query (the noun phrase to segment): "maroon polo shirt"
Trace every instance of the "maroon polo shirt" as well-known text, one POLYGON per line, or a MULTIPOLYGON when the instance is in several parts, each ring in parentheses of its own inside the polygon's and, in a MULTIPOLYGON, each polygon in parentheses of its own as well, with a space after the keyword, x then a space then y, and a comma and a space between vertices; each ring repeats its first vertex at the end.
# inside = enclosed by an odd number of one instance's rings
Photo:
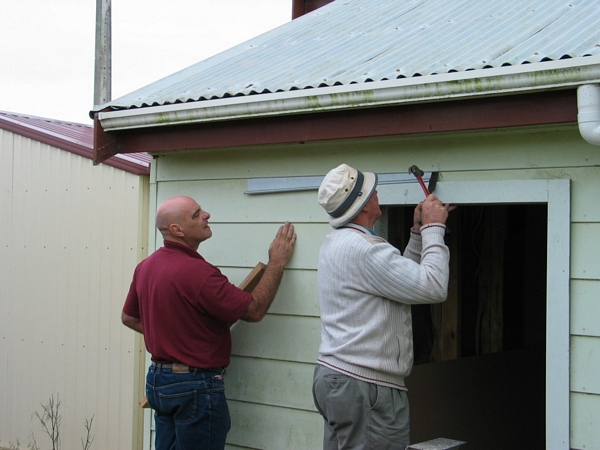
POLYGON ((231 284, 218 268, 209 263, 191 247, 165 240, 163 246, 137 265, 123 309, 125 314, 141 320, 144 333, 145 345, 154 362, 179 362, 193 367, 208 368, 226 366, 230 364, 231 346, 230 325, 240 319, 250 304, 252 296, 231 284))

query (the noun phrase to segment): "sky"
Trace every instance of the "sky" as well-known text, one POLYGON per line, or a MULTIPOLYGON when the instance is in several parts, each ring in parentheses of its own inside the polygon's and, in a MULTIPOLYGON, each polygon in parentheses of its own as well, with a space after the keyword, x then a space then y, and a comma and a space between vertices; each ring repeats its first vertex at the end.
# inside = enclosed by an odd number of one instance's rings
MULTIPOLYGON (((91 125, 88 113, 93 106, 94 94, 94 67, 96 8, 96 0, 2 0, 0 19, 0 110, 91 125)), ((111 0, 112 18, 112 98, 115 99, 272 29, 291 20, 293 0, 111 0)))

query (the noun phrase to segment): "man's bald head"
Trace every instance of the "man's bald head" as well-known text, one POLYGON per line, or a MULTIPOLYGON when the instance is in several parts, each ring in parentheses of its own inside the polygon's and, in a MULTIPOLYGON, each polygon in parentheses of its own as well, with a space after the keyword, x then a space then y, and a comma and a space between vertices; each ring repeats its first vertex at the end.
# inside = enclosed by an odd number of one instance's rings
POLYGON ((192 198, 184 196, 178 196, 176 197, 170 198, 162 202, 157 209, 156 218, 156 226, 162 234, 169 233, 169 228, 171 224, 180 224, 183 220, 185 212, 188 210, 190 205, 195 205, 196 203, 192 198))
POLYGON ((185 196, 178 196, 166 200, 160 204, 157 210, 155 222, 158 229, 165 240, 179 242, 192 248, 197 249, 200 243, 213 235, 208 223, 210 216, 208 212, 202 210, 197 202, 192 198, 185 196))

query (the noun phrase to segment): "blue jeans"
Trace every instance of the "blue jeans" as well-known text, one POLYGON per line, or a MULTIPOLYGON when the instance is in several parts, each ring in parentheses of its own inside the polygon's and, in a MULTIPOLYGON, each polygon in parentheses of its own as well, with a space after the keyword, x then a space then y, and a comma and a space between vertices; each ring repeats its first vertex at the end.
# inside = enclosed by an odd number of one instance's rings
POLYGON ((200 371, 199 369, 191 369, 189 373, 172 373, 171 369, 163 368, 153 364, 148 370, 146 386, 146 395, 150 406, 155 412, 156 435, 155 444, 156 450, 220 450, 224 448, 227 434, 231 426, 231 422, 225 395, 223 378, 220 373, 200 371))

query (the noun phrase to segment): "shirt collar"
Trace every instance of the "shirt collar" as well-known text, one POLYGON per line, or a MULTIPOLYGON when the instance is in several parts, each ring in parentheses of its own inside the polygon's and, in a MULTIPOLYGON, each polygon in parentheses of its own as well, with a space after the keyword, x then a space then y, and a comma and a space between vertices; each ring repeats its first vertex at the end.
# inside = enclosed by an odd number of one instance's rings
POLYGON ((202 258, 200 254, 195 250, 188 246, 177 242, 166 240, 164 240, 163 243, 164 247, 168 249, 173 249, 182 251, 192 257, 197 258, 202 258))
POLYGON ((348 223, 338 228, 352 228, 357 230, 365 234, 370 234, 375 236, 379 236, 377 232, 376 233, 373 229, 354 223, 348 223))

